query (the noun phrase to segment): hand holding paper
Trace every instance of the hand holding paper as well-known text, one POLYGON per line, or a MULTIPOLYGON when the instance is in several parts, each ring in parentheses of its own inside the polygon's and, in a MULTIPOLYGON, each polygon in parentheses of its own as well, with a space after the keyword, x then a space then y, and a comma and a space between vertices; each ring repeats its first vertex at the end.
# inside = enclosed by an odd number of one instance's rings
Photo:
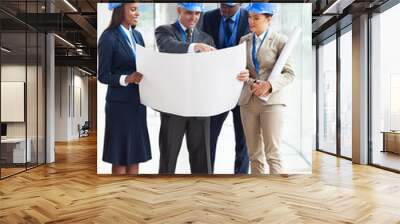
POLYGON ((237 75, 237 79, 240 81, 245 82, 249 79, 249 72, 247 69, 242 71, 237 75))

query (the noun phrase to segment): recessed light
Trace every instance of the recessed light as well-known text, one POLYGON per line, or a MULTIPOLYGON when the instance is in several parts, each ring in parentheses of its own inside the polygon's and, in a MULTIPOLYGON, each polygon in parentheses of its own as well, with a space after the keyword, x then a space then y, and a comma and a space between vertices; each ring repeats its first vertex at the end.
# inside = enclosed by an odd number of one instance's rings
POLYGON ((75 48, 75 45, 74 45, 70 42, 60 36, 56 34, 54 34, 54 36, 61 40, 61 41, 65 43, 73 48, 75 48))
POLYGON ((84 73, 90 76, 93 74, 91 73, 89 73, 89 72, 78 67, 78 71, 79 70, 84 73))
POLYGON ((6 48, 2 47, 1 46, 1 51, 3 51, 7 53, 10 53, 12 51, 6 48))
POLYGON ((64 1, 73 11, 78 12, 78 11, 68 0, 64 0, 64 1))

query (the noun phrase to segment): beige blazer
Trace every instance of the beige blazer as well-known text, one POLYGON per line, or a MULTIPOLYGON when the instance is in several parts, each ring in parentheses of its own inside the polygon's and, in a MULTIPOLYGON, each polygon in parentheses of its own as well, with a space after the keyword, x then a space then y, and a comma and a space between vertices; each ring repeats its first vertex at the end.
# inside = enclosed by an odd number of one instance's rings
MULTIPOLYGON (((262 80, 267 80, 271 73, 274 65, 287 41, 287 37, 275 32, 270 32, 264 41, 257 54, 257 57, 260 63, 260 75, 259 79, 256 75, 255 67, 252 61, 253 32, 244 36, 240 39, 240 43, 246 42, 247 46, 247 68, 250 74, 250 79, 244 84, 238 104, 241 105, 246 105, 252 96, 250 89, 251 83, 252 85, 255 79, 262 80)), ((293 81, 295 76, 293 68, 291 64, 291 59, 289 58, 284 67, 280 76, 268 81, 270 81, 272 88, 272 92, 270 93, 270 97, 267 102, 255 96, 262 105, 267 105, 280 104, 286 106, 286 96, 287 94, 284 87, 293 81)))

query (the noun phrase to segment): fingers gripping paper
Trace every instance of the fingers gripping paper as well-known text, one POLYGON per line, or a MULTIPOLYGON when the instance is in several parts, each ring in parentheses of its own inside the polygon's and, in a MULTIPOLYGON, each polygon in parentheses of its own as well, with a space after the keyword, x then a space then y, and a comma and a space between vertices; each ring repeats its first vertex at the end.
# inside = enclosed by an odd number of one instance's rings
POLYGON ((152 49, 148 49, 137 45, 137 55, 136 59, 137 67, 137 71, 143 74, 143 78, 139 85, 141 103, 158 111, 184 116, 213 116, 228 111, 236 106, 243 86, 243 83, 236 79, 237 74, 246 68, 246 52, 245 43, 241 45, 216 51, 200 53, 173 54, 156 52, 152 49))

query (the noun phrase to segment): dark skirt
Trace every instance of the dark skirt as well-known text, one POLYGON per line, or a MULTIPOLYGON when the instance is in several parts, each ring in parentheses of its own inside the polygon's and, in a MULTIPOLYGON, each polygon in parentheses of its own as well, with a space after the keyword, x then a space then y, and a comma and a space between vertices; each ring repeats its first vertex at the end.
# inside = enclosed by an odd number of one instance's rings
POLYGON ((123 102, 106 102, 105 115, 105 131, 103 155, 103 161, 110 163, 114 165, 126 166, 148 161, 151 159, 151 153, 150 144, 146 119, 146 106, 123 102))

